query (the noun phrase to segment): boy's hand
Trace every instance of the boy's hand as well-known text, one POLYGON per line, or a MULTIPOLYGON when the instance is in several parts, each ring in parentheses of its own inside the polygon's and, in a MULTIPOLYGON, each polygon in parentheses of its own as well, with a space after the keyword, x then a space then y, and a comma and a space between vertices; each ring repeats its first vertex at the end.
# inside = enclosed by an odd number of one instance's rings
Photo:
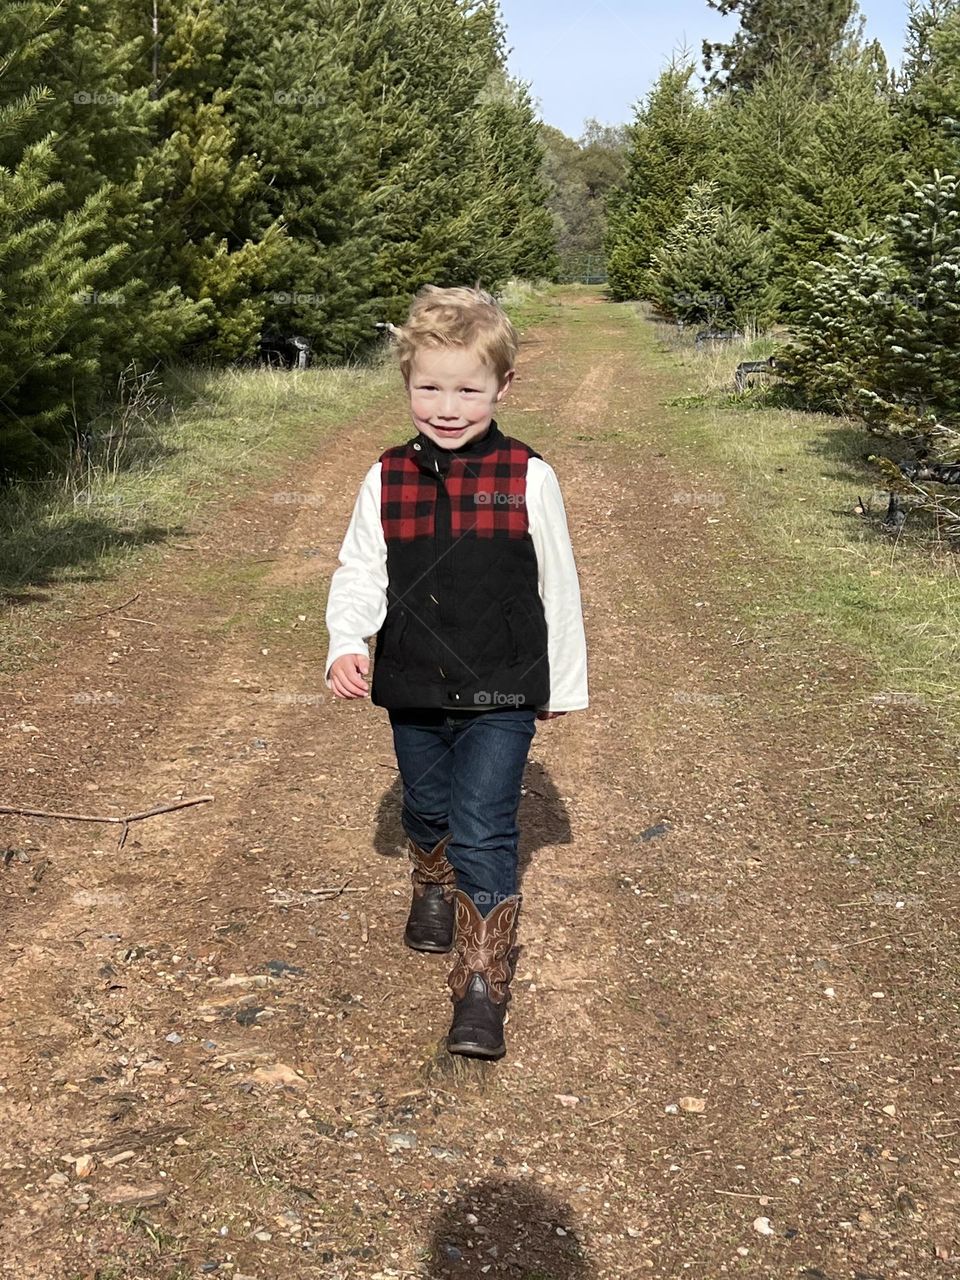
POLYGON ((545 711, 538 711, 535 717, 539 720, 547 720, 568 714, 564 711, 551 712, 545 711))
POLYGON ((369 655, 348 654, 342 656, 331 664, 329 678, 334 696, 349 699, 368 696, 369 690, 363 678, 368 675, 370 662, 369 655))

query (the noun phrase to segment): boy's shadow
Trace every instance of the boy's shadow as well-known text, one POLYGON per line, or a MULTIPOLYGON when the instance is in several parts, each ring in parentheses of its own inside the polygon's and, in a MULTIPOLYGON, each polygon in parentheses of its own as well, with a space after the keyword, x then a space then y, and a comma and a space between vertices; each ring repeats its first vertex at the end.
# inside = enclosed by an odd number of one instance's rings
MULTIPOLYGON (((572 843, 571 826, 565 804, 547 772, 539 762, 528 758, 524 771, 517 821, 520 829, 520 840, 518 852, 518 890, 522 890, 523 879, 534 853, 545 845, 572 843)), ((383 858, 407 860, 407 838, 401 823, 402 788, 398 770, 393 783, 383 795, 377 809, 374 848, 383 858)))
POLYGON ((558 1198, 525 1180, 487 1178, 469 1189, 450 1194, 433 1219, 429 1261, 424 1275, 430 1280, 443 1280, 476 1276, 525 1278, 542 1277, 552 1280, 587 1280, 596 1273, 585 1253, 570 1207, 558 1198))

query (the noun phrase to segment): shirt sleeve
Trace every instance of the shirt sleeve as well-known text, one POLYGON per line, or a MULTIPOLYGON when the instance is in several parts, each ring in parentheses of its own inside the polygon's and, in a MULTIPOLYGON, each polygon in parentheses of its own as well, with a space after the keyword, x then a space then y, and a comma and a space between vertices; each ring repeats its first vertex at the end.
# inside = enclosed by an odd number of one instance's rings
POLYGON ((585 709, 589 706, 586 645, 579 584, 560 486, 554 470, 543 459, 530 458, 528 462, 527 485, 528 525, 538 559, 538 584, 548 629, 548 656, 550 675, 550 695, 548 703, 540 709, 550 711, 571 711, 585 709))
POLYGON ((332 663, 345 654, 370 655, 365 641, 379 631, 387 612, 387 553, 380 512, 381 464, 378 460, 364 477, 338 557, 340 563, 331 576, 326 612, 329 645, 324 672, 325 684, 330 688, 329 670, 332 663))

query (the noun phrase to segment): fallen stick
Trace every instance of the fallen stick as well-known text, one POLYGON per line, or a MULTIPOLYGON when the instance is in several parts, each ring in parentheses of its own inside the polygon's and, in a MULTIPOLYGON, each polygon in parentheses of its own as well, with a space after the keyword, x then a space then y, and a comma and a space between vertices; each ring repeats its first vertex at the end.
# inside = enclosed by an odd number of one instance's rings
POLYGON ((743 1198, 758 1200, 762 1203, 766 1203, 777 1198, 763 1193, 740 1193, 733 1191, 718 1189, 712 1189, 715 1194, 725 1195, 730 1197, 743 1198))
POLYGON ((75 615, 75 621, 88 620, 101 617, 107 614, 121 610, 138 598, 141 593, 137 592, 124 602, 106 609, 100 612, 86 615, 75 615))
POLYGON ((125 842, 129 824, 156 815, 177 810, 204 802, 212 802, 214 798, 211 794, 155 806, 148 810, 119 817, 82 814, 0 805, 0 813, 75 821, 97 822, 121 825, 122 830, 118 839, 118 850, 122 848, 125 842))

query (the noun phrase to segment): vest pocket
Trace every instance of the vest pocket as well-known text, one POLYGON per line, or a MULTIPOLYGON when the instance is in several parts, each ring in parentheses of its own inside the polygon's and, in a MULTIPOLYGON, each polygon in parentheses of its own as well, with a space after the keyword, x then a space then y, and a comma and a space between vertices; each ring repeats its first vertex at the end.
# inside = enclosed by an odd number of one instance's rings
POLYGON ((402 670, 404 666, 402 647, 402 641, 407 626, 408 614, 406 609, 395 610, 389 617, 382 631, 380 648, 381 656, 388 658, 394 669, 402 670))
POLYGON ((505 619, 506 627, 510 639, 512 662, 517 663, 520 658, 520 637, 518 633, 518 622, 515 610, 515 603, 512 599, 501 603, 501 609, 505 619))

